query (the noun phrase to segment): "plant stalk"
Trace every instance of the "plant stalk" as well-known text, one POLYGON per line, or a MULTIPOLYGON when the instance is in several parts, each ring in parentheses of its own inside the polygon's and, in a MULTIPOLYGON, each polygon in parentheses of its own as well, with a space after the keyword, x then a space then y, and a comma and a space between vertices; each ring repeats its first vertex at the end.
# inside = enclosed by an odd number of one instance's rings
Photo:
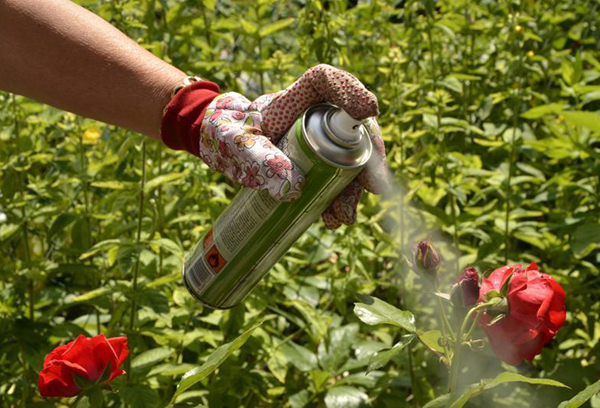
MULTIPOLYGON (((129 324, 129 330, 130 334, 135 329, 135 319, 137 304, 137 288, 139 272, 140 258, 141 253, 140 248, 144 202, 144 193, 146 173, 146 145, 145 140, 142 143, 142 175, 140 183, 140 196, 138 218, 138 225, 136 241, 136 246, 137 254, 132 283, 132 291, 131 310, 129 324)), ((131 369, 130 365, 131 359, 128 359, 128 379, 131 379, 131 369)))

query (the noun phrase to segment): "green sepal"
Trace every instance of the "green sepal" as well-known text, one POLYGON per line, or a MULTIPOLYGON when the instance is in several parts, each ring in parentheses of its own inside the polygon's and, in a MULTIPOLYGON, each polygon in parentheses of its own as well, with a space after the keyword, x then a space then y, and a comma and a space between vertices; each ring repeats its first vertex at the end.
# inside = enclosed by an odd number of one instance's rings
POLYGON ((500 313, 492 319, 493 320, 486 325, 489 326, 490 326, 494 324, 505 317, 506 317, 506 314, 502 313, 500 313))
POLYGON ((503 297, 507 296, 511 280, 514 275, 514 273, 513 273, 506 279, 502 286, 500 291, 500 295, 503 297))
POLYGON ((493 289, 489 291, 484 295, 484 298, 486 302, 490 301, 495 298, 499 298, 501 295, 499 291, 495 289, 493 289))
POLYGON ((77 374, 73 373, 73 378, 76 386, 82 390, 86 390, 89 389, 94 386, 94 383, 88 379, 81 376, 77 374))

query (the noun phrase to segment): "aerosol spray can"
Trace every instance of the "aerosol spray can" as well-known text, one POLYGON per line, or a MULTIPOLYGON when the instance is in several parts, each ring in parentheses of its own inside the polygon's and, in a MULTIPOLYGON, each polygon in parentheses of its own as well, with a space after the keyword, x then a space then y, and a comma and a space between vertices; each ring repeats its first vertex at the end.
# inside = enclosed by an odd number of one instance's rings
POLYGON ((277 202, 265 192, 247 188, 242 189, 211 227, 184 262, 183 280, 189 292, 203 304, 212 308, 225 309, 238 305, 278 260, 321 214, 344 188, 357 176, 371 156, 372 146, 368 133, 362 123, 352 118, 344 111, 330 104, 319 104, 311 107, 300 117, 277 145, 305 173, 306 183, 300 197, 294 202, 277 202))

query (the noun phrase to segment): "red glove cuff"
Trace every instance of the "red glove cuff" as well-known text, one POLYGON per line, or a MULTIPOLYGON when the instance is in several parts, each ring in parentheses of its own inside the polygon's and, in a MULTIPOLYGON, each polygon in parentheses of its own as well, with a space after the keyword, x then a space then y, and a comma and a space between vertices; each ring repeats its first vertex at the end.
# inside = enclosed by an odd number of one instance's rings
POLYGON ((199 144, 200 134, 200 130, 205 113, 208 106, 219 93, 220 90, 218 85, 212 82, 201 80, 193 83, 179 90, 166 107, 161 124, 161 137, 165 145, 174 150, 185 150, 200 158, 199 144))

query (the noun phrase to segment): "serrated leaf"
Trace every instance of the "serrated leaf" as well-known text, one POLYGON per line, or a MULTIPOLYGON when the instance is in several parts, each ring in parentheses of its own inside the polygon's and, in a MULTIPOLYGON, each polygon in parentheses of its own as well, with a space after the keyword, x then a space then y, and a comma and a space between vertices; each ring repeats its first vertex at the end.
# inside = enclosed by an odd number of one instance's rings
POLYGON ((348 386, 339 386, 330 389, 327 393, 324 400, 327 408, 362 408, 367 406, 368 395, 356 388, 348 386))
POLYGON ((355 303, 354 312, 359 319, 365 323, 370 325, 387 324, 395 325, 413 333, 416 331, 415 324, 415 319, 413 314, 407 311, 403 311, 377 298, 369 296, 357 295, 363 301, 355 303))
POLYGON ((586 402, 595 395, 600 392, 600 380, 592 384, 587 387, 572 398, 567 401, 562 402, 557 408, 578 408, 586 402))
POLYGON ((231 342, 220 346, 210 354, 204 364, 189 371, 184 375, 176 390, 172 400, 174 402, 176 397, 206 377, 218 368, 227 358, 241 347, 248 339, 257 327, 259 327, 262 323, 262 322, 253 326, 231 342))

